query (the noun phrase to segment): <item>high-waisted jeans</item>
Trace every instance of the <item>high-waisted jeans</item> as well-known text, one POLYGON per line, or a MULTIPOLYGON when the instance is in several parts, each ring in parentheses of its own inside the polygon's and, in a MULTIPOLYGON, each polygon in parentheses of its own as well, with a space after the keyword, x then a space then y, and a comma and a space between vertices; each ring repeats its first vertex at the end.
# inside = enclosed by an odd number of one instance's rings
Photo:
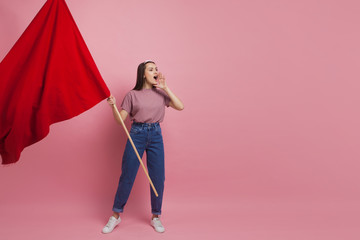
MULTIPOLYGON (((157 197, 155 195, 150 185, 151 199, 151 208, 152 214, 160 215, 161 211, 164 187, 165 176, 164 159, 164 151, 163 140, 160 125, 159 123, 139 123, 133 122, 130 132, 130 135, 137 149, 141 158, 143 154, 146 150, 147 160, 147 166, 149 175, 155 187, 159 197, 157 197)), ((113 208, 113 212, 123 212, 124 207, 129 197, 140 163, 129 140, 127 140, 122 161, 122 171, 119 182, 117 191, 115 197, 113 208)))

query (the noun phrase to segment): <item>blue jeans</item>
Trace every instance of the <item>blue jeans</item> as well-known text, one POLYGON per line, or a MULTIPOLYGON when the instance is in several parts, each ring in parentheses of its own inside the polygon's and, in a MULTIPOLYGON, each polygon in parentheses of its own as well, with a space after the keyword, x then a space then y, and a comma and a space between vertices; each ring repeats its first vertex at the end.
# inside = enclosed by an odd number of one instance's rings
MULTIPOLYGON (((161 211, 164 187, 165 176, 164 159, 164 151, 163 140, 160 125, 159 123, 139 123, 133 122, 130 132, 130 135, 136 147, 141 158, 146 150, 147 160, 147 166, 149 175, 155 187, 158 194, 157 198, 150 185, 151 199, 151 210, 153 214, 160 215, 161 211)), ((113 212, 123 212, 124 207, 129 197, 140 163, 128 138, 124 151, 122 163, 122 171, 119 182, 117 191, 115 197, 113 208, 113 212)))

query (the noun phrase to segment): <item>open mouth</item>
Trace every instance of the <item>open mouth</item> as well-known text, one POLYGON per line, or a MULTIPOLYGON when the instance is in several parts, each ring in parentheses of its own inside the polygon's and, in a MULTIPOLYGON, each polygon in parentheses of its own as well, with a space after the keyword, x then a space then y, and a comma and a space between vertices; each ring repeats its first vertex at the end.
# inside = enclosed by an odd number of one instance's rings
POLYGON ((154 79, 157 80, 158 76, 154 76, 154 79))

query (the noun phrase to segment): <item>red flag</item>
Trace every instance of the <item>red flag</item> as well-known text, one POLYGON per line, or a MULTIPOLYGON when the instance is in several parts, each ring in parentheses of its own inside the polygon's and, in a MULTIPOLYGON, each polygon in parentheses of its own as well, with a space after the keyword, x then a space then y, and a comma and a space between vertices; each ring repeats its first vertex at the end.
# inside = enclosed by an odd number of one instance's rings
POLYGON ((0 64, 0 111, 1 115, 0 130, 0 153, 2 157, 2 164, 10 164, 18 161, 22 150, 26 147, 41 140, 48 134, 50 124, 69 119, 89 109, 110 95, 109 91, 101 76, 79 31, 64 0, 48 0, 13 47, 0 64))

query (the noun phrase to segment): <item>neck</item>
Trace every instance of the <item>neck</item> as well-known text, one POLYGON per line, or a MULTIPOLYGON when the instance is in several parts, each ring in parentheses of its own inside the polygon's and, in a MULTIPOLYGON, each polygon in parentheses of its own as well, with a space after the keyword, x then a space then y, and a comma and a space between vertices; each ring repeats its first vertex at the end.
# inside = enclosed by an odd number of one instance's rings
POLYGON ((154 87, 152 85, 146 82, 145 82, 142 89, 151 89, 154 87))

